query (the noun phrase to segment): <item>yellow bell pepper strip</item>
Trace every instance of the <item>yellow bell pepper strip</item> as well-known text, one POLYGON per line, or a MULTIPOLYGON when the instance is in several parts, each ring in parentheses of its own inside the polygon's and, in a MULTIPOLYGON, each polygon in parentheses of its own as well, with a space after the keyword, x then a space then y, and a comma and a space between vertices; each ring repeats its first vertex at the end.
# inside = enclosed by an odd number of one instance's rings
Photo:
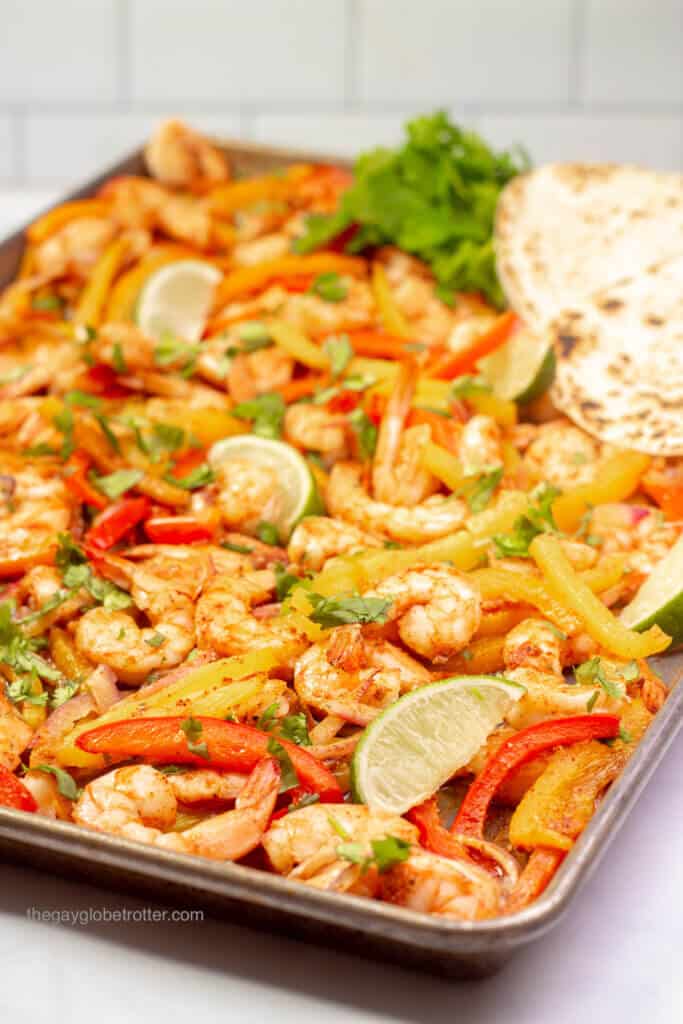
POLYGON ((356 277, 364 277, 367 271, 366 263, 362 259, 331 252, 322 251, 308 255, 289 255, 252 266, 235 269, 225 277, 216 290, 215 308, 218 308, 246 294, 264 289, 272 282, 283 276, 334 273, 356 277))
POLYGON ((99 326, 112 283, 120 270, 129 248, 128 239, 121 237, 110 243, 100 257, 92 271, 90 277, 81 294, 73 318, 75 323, 95 327, 99 326))
POLYGON ((463 484, 465 477, 463 466, 459 458, 444 447, 429 441, 422 450, 420 458, 423 467, 444 484, 452 491, 458 490, 463 484))
POLYGON ((407 321, 398 307, 394 298, 383 266, 377 262, 373 265, 372 274, 372 290, 379 312, 383 328, 388 332, 402 338, 408 337, 411 332, 407 321))
POLYGON ((587 633, 606 650, 624 659, 643 658, 663 651, 670 645, 671 639, 656 625, 641 634, 630 630, 623 625, 591 590, 574 569, 565 554, 557 538, 547 533, 535 537, 529 547, 530 554, 543 573, 548 590, 565 609, 580 619, 587 633))
POLYGON ((283 321, 271 321, 268 327, 269 333, 276 345, 289 353, 295 360, 304 365, 317 370, 329 370, 329 359, 327 354, 321 347, 310 340, 302 331, 290 324, 283 321))
POLYGON ((483 613, 479 628, 475 634, 476 638, 494 636, 504 636, 521 621, 534 615, 536 610, 532 607, 521 605, 483 613))
POLYGON ((236 212, 263 200, 286 201, 295 194, 301 182, 312 175, 316 169, 313 165, 301 164, 290 166, 282 176, 269 175, 220 185, 212 189, 207 199, 211 213, 220 217, 229 218, 236 212))
POLYGON ((652 718, 641 700, 635 699, 621 718, 621 733, 628 736, 628 742, 620 739, 609 747, 594 741, 582 743, 556 751, 550 758, 543 772, 526 793, 513 813, 509 827, 509 839, 515 847, 530 849, 538 846, 568 851, 591 819, 599 799, 606 788, 619 775, 652 718))
POLYGON ((490 756, 481 772, 470 786, 461 805, 451 828, 451 832, 483 837, 486 818, 489 806, 503 782, 523 765, 544 752, 556 747, 573 745, 592 739, 607 739, 617 737, 620 721, 618 716, 603 714, 588 714, 543 721, 521 730, 502 743, 500 747, 490 756))
POLYGON ((500 425, 504 427, 510 427, 515 425, 517 421, 517 407, 514 401, 501 398, 491 392, 483 391, 477 391, 468 394, 465 400, 474 411, 480 414, 490 416, 500 425))
POLYGON ((65 203, 49 211, 30 225, 26 232, 28 240, 33 244, 40 244, 67 224, 74 220, 82 218, 107 218, 111 212, 111 204, 103 199, 81 199, 65 203))
POLYGON ((571 634, 579 632, 581 620, 549 591, 542 579, 528 573, 505 569, 485 568, 472 573, 471 578, 478 588, 484 601, 502 598, 509 602, 533 606, 562 631, 571 634))
MULTIPOLYGON (((270 739, 267 733, 254 727, 207 717, 197 719, 202 728, 201 737, 209 755, 208 759, 192 751, 182 727, 184 719, 177 717, 157 717, 119 721, 88 730, 78 738, 77 745, 86 752, 127 758, 140 756, 155 764, 190 764, 200 767, 213 767, 228 771, 250 773, 261 759, 268 756, 270 739)), ((343 799, 343 793, 334 775, 305 748, 280 737, 277 741, 283 746, 293 765, 301 784, 319 795, 321 802, 336 803, 343 799)))
POLYGON ((106 307, 105 318, 108 322, 133 321, 135 308, 138 297, 146 281, 157 269, 170 263, 189 258, 197 258, 194 250, 188 247, 170 244, 152 248, 148 254, 131 269, 121 275, 112 288, 106 307))
POLYGON ((51 659, 60 672, 68 679, 77 679, 82 676, 86 676, 92 669, 92 665, 81 655, 67 631, 58 627, 53 627, 49 634, 49 650, 51 659))
POLYGON ((651 464, 651 458, 645 454, 629 451, 624 451, 599 463, 599 471, 592 482, 568 490, 555 499, 552 508, 553 516, 559 529, 569 533, 577 530, 585 513, 592 507, 600 504, 624 501, 636 491, 643 475, 651 464))
POLYGON ((453 675, 461 674, 466 675, 486 675, 498 672, 504 667, 503 651, 505 639, 504 635, 483 635, 472 640, 465 651, 461 652, 439 666, 441 670, 453 675))

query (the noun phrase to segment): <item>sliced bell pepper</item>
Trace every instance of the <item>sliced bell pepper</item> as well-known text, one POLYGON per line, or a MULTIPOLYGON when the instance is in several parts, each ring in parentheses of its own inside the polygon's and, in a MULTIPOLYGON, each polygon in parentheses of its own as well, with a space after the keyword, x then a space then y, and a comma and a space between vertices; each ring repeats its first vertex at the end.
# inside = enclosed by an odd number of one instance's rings
POLYGON ((382 323, 387 332, 406 339, 410 333, 410 327, 394 298, 384 267, 379 263, 375 263, 372 272, 372 289, 382 323))
POLYGON ((238 268, 229 273, 218 286, 216 290, 216 307, 218 308, 248 293, 258 291, 284 276, 306 274, 316 275, 330 272, 357 277, 365 276, 367 269, 365 260, 328 251, 321 251, 307 255, 289 255, 252 266, 238 268))
POLYGON ((291 403, 315 393, 318 389, 322 390, 330 384, 330 377, 326 374, 309 374, 303 377, 294 379, 277 389, 287 405, 291 403))
POLYGON ((488 330, 472 339, 467 345, 455 352, 447 352, 429 369, 430 376, 439 379, 451 380, 474 369, 478 361, 501 347, 511 336, 521 323, 517 315, 512 311, 508 311, 501 314, 488 330))
POLYGON ((683 519, 683 470, 678 466, 669 466, 662 470, 650 470, 641 481, 642 488, 660 508, 665 519, 669 521, 678 521, 683 519))
POLYGON ((374 358, 399 359, 415 353, 415 346, 409 347, 412 343, 404 336, 377 330, 359 329, 348 333, 353 349, 357 355, 374 358))
POLYGON ((210 540, 214 534, 209 526, 195 518, 190 516, 185 516, 149 518, 145 523, 144 529, 151 542, 161 544, 188 544, 198 541, 210 540))
POLYGON ((441 856, 449 858, 462 858, 467 856, 467 852, 446 827, 442 824, 436 798, 434 795, 409 811, 406 816, 418 829, 422 846, 426 849, 441 856))
POLYGON ((594 739, 613 738, 618 734, 620 719, 617 715, 587 714, 543 721, 520 731, 504 742, 488 759, 481 773, 470 786, 453 823, 451 831, 483 837, 485 821, 489 806, 503 782, 521 766, 549 749, 594 739))
POLYGON ((127 397, 131 395, 131 390, 120 383, 116 373, 113 368, 105 364, 97 364, 87 369, 86 374, 88 383, 87 390, 104 398, 114 398, 127 397))
POLYGON ((632 451, 620 451, 619 453, 601 462, 594 480, 589 483, 568 489, 555 499, 552 507, 553 517, 559 529, 567 533, 575 531, 580 526, 582 518, 593 506, 605 503, 620 502, 630 497, 640 485, 641 479, 648 469, 652 461, 650 456, 632 451))
MULTIPOLYGON (((75 742, 79 748, 93 754, 107 754, 117 757, 141 757, 155 764, 180 763, 246 773, 250 772, 263 757, 268 756, 269 737, 266 733, 251 726, 205 717, 196 719, 202 726, 200 738, 208 750, 208 760, 191 751, 181 726, 186 719, 179 717, 154 717, 119 721, 84 732, 75 742)), ((322 802, 340 802, 344 795, 334 775, 319 761, 303 748, 287 740, 277 739, 289 756, 301 785, 319 794, 322 802)))
POLYGON ((563 851, 539 847, 532 852, 528 861, 511 891, 505 905, 505 913, 510 914, 518 912, 538 898, 549 884, 566 855, 563 851))
POLYGON ((127 237, 121 236, 110 243, 104 251, 93 268, 87 283, 81 293, 73 318, 74 322, 92 327, 97 327, 101 320, 105 303, 109 295, 111 287, 125 260, 129 249, 129 243, 127 237))
POLYGON ((89 457, 84 451, 76 450, 69 457, 65 465, 64 476, 64 481, 67 488, 78 500, 100 510, 106 509, 107 501, 104 495, 91 485, 87 477, 87 473, 91 465, 91 461, 89 457))
POLYGON ((30 242, 34 244, 40 244, 67 224, 74 220, 82 218, 107 218, 111 212, 111 204, 103 199, 91 199, 75 200, 62 204, 40 217, 29 226, 26 233, 30 242))
POLYGON ((84 541, 86 552, 95 552, 100 553, 109 549, 115 544, 148 515, 149 509, 149 501, 145 496, 135 498, 124 498, 110 505, 95 521, 85 536, 84 541))
POLYGON ((204 463, 206 462, 206 449, 203 447, 192 448, 182 453, 175 458, 170 474, 173 478, 181 480, 204 463))
POLYGON ((37 805, 31 793, 17 777, 5 767, 0 766, 0 806, 31 812, 37 811, 37 805))

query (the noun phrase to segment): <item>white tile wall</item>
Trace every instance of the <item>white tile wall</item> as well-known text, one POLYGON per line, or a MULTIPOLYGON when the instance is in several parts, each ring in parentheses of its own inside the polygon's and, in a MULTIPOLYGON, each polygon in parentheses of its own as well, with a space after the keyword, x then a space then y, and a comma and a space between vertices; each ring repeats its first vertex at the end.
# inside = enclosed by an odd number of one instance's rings
POLYGON ((577 158, 632 160, 663 168, 683 166, 683 0, 147 0, 0 0, 0 181, 12 185, 63 186, 83 178, 139 142, 157 118, 174 111, 210 131, 347 154, 378 144, 395 142, 406 116, 441 105, 500 144, 523 141, 536 159, 577 158))

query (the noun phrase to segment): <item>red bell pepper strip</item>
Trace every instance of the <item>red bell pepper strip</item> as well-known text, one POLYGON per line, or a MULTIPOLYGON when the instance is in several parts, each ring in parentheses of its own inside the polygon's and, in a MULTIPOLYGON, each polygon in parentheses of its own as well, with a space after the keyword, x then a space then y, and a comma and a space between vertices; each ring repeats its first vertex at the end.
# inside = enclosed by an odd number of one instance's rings
POLYGON ((177 479, 181 479, 189 474, 195 469, 206 461, 206 449, 202 447, 189 449, 175 459, 174 464, 170 471, 171 476, 177 479))
POLYGON ((99 553, 108 550, 130 531, 135 526, 145 518, 149 511, 149 500, 143 496, 135 498, 124 498, 109 506, 95 521, 85 536, 84 541, 86 552, 91 551, 99 553))
POLYGON ((113 398, 126 397, 133 393, 131 389, 121 385, 114 370, 106 364, 97 364, 87 369, 86 373, 89 384, 88 390, 104 398, 113 398))
POLYGON ((84 451, 76 450, 68 457, 64 470, 64 481, 67 488, 74 497, 79 501, 101 510, 106 508, 107 500, 104 495, 93 487, 87 478, 87 473, 92 462, 89 457, 84 451))
POLYGON ((483 837, 484 824, 489 806, 496 793, 505 780, 522 765, 550 749, 594 739, 615 738, 619 729, 619 716, 605 714, 587 714, 540 722, 522 730, 510 737, 490 756, 480 774, 470 786, 451 828, 452 832, 483 837))
POLYGON ((511 336, 521 323, 514 311, 507 311, 498 317, 488 331, 472 340, 467 346, 456 352, 448 352, 435 362, 427 372, 430 377, 451 380, 474 369, 477 362, 503 345, 511 336))
POLYGON ((467 856, 467 851, 455 838, 442 823, 437 802, 435 797, 431 797, 409 811, 406 816, 419 830, 421 845, 426 849, 441 856, 449 858, 462 858, 467 856))
MULTIPOLYGON (((191 751, 181 725, 186 719, 179 717, 156 717, 132 719, 106 724, 81 734, 76 741, 78 747, 90 753, 112 755, 118 757, 141 757, 156 764, 181 763, 245 773, 251 772, 257 763, 269 754, 270 736, 254 727, 203 716, 196 720, 202 724, 201 742, 206 744, 209 755, 208 761, 191 751)), ((340 802, 344 795, 334 775, 308 751, 285 739, 276 738, 289 756, 302 786, 319 794, 322 802, 340 802)))
POLYGON ((213 535, 212 529, 204 523, 191 516, 163 516, 161 517, 147 519, 144 525, 144 529, 151 542, 161 544, 188 544, 198 541, 210 540, 213 535))
POLYGON ((0 766, 0 806, 31 812, 37 811, 37 805, 31 793, 26 787, 14 774, 4 767, 0 766))

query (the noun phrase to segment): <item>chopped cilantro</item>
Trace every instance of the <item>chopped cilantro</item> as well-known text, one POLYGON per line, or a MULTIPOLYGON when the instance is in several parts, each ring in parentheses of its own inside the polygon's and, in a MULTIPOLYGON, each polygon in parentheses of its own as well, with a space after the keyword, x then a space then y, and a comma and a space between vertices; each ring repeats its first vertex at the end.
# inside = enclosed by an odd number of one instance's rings
POLYGON ((284 793, 298 786, 299 784, 299 779, 290 757, 285 748, 275 738, 271 736, 267 747, 268 753, 275 757, 279 761, 281 772, 281 779, 279 792, 284 793))
POLYGON ((467 478, 464 484, 456 493, 465 497, 470 511, 474 514, 478 514, 486 508, 499 484, 503 474, 502 465, 472 477, 467 478))
POLYGON ((155 632, 151 637, 145 639, 145 642, 150 646, 156 648, 163 646, 167 641, 168 638, 159 632, 155 632))
POLYGON ((328 272, 317 275, 314 279, 310 288, 310 292, 329 302, 336 303, 342 301, 347 297, 348 291, 348 287, 339 275, 335 272, 328 272))
POLYGON ((63 434, 63 441, 60 451, 60 455, 63 460, 68 459, 75 449, 74 434, 74 423, 73 414, 70 408, 66 406, 53 416, 53 425, 63 434))
POLYGON ((64 305, 63 299, 57 294, 50 293, 36 296, 32 299, 31 305, 34 310, 45 312, 57 312, 61 311, 64 305))
POLYGON ((238 404, 232 410, 232 414, 239 419, 252 420, 252 432, 258 436, 277 440, 281 436, 285 410, 285 403, 281 395, 276 393, 268 393, 238 404))
POLYGON ((298 713, 286 716, 280 723, 279 729, 280 735, 284 738, 301 746, 310 746, 311 742, 307 726, 306 716, 303 711, 298 713))
POLYGON ((96 396, 81 390, 76 389, 64 393, 64 401, 68 404, 72 406, 87 408, 98 410, 102 405, 101 399, 96 396))
POLYGON ((208 485, 214 481, 215 477, 212 469, 207 463, 203 463, 194 469, 184 477, 179 478, 172 476, 167 476, 166 480, 176 486, 186 490, 193 490, 201 488, 208 485))
POLYGON ((292 803, 288 809, 288 813, 290 813, 315 804, 321 801, 318 793, 304 793, 296 802, 292 803))
POLYGON ((72 800, 77 800, 81 794, 82 791, 68 771, 53 765, 42 764, 33 769, 44 773, 53 775, 57 782, 57 787, 60 794, 66 798, 72 800))
POLYGON ((388 612, 392 604, 392 600, 381 598, 365 598, 358 596, 343 598, 326 597, 312 592, 306 596, 315 609, 309 615, 311 620, 325 628, 332 628, 339 625, 357 623, 377 623, 382 624, 387 621, 388 612))
POLYGON ((356 437, 360 456, 364 460, 368 460, 372 458, 375 452, 377 441, 377 428, 367 415, 362 409, 357 408, 348 415, 348 421, 356 437))
POLYGON ((206 742, 199 742, 201 736, 203 732, 203 724, 191 716, 181 723, 180 727, 186 737, 189 752, 206 760, 210 760, 210 756, 206 742))
POLYGON ((254 548, 242 544, 225 541, 219 545, 223 548, 227 550, 242 554, 251 554, 254 548))
POLYGON ((269 731, 273 728, 279 707, 278 702, 273 702, 267 707, 265 709, 259 717, 256 723, 256 728, 260 729, 264 731, 269 731))
MULTIPOLYGON (((574 672, 577 682, 583 685, 598 684, 608 696, 617 699, 623 698, 625 691, 624 683, 614 679, 607 675, 601 657, 595 656, 577 667, 574 672)), ((624 678, 622 673, 613 666, 609 666, 613 673, 624 678)))
POLYGON ((123 469, 104 476, 93 475, 93 484, 112 501, 117 499, 123 495, 140 481, 144 475, 142 471, 137 469, 123 469))
POLYGON ((263 543, 272 546, 279 546, 280 540, 278 529, 274 524, 266 521, 261 521, 256 528, 256 537, 263 543))
POLYGON ((324 349, 330 360, 330 368, 333 378, 337 378, 346 368, 353 357, 354 351, 348 336, 344 335, 329 337, 325 342, 324 349))
POLYGON ((409 856, 411 847, 410 843, 393 836, 387 836, 383 839, 371 841, 370 846, 373 853, 367 854, 364 844, 357 842, 346 842, 339 845, 336 851, 339 857, 361 866, 363 872, 367 871, 371 866, 375 866, 381 875, 385 873, 397 864, 404 862, 409 856))
POLYGON ((288 572, 282 563, 275 563, 274 567, 275 575, 275 590, 278 601, 283 601, 288 595, 293 587, 301 583, 301 579, 297 576, 288 572))

